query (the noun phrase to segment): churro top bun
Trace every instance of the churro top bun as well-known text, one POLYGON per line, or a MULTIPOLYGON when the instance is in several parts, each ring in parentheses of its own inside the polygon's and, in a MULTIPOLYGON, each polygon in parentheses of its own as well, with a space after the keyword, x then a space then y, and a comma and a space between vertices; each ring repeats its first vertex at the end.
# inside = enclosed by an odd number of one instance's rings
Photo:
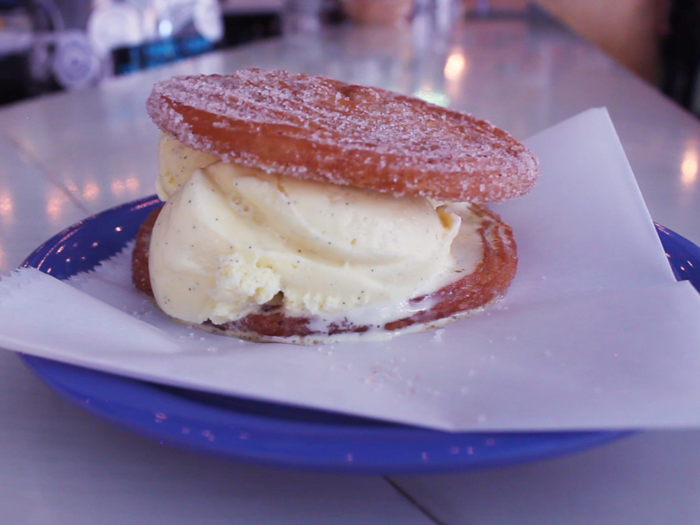
POLYGON ((507 133, 473 116, 382 89, 349 84, 324 77, 253 68, 226 75, 206 75, 174 77, 156 84, 147 102, 148 113, 161 130, 188 147, 214 155, 220 159, 267 172, 339 185, 349 185, 401 196, 413 195, 447 201, 482 203, 503 201, 521 196, 531 189, 538 175, 538 162, 531 152, 507 133))

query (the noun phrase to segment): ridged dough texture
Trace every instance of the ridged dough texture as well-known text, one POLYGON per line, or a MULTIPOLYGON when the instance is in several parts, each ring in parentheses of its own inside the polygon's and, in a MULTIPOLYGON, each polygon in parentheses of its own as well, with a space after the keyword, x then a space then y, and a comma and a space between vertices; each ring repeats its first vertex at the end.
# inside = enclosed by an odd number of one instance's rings
POLYGON ((147 103, 148 113, 161 130, 188 146, 249 167, 299 178, 368 188, 401 196, 416 195, 442 200, 479 203, 504 201, 526 194, 535 183, 539 170, 537 160, 531 152, 507 133, 470 115, 430 104, 422 100, 381 89, 350 84, 322 77, 275 70, 247 69, 228 75, 207 75, 175 77, 155 84, 147 103))

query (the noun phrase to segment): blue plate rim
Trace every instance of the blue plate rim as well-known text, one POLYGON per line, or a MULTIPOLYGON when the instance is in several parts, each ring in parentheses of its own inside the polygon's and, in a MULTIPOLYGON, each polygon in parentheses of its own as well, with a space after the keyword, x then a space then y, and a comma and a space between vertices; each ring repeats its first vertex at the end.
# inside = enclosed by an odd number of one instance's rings
MULTIPOLYGON (((635 430, 562 432, 444 432, 359 418, 340 416, 341 421, 320 422, 313 417, 328 417, 333 415, 320 410, 294 409, 305 413, 311 420, 285 419, 214 406, 206 400, 183 397, 182 391, 194 396, 201 393, 149 383, 28 355, 20 354, 22 361, 47 386, 69 401, 94 415, 152 439, 201 452, 211 453, 240 461, 299 469, 368 474, 421 473, 448 472, 508 465, 579 451, 630 435, 635 430), (140 402, 153 403, 146 408, 140 408, 123 401, 124 393, 140 402), (155 406, 177 407, 190 427, 184 427, 181 415, 158 410, 155 406), (219 428, 208 418, 198 422, 192 413, 227 423, 228 429, 219 428), (111 389, 118 399, 105 399, 111 389), (284 439, 296 440, 284 448, 284 439), (334 441, 337 446, 330 446, 328 441, 334 441)), ((26 258, 21 267, 31 266, 50 273, 53 267, 48 265, 60 246, 66 246, 89 225, 93 226, 108 216, 127 217, 136 214, 145 216, 159 201, 156 196, 149 196, 102 211, 85 218, 55 235, 38 247, 26 258)), ((700 282, 700 248, 671 230, 656 223, 656 228, 678 280, 690 279, 697 289, 700 282), (673 250, 698 262, 696 273, 693 266, 674 265, 673 250)), ((114 254, 131 240, 126 230, 122 240, 115 243, 114 254)), ((254 402, 261 407, 285 407, 281 404, 254 402)))

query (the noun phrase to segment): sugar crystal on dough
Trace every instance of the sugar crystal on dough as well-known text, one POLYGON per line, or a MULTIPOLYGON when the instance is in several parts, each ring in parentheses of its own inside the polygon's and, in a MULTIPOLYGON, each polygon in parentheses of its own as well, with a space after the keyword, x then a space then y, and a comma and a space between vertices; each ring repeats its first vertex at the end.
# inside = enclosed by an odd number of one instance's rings
POLYGON ((530 189, 538 175, 538 165, 534 156, 511 136, 474 117, 381 89, 352 85, 322 77, 256 69, 250 69, 223 76, 219 75, 176 77, 156 84, 147 104, 149 114, 160 127, 188 146, 215 154, 227 161, 234 161, 266 171, 342 184, 355 184, 400 194, 414 194, 454 200, 499 201, 519 196, 530 189), (297 150, 292 154, 287 150, 296 144, 297 150), (274 148, 272 141, 278 142, 283 148, 274 148))

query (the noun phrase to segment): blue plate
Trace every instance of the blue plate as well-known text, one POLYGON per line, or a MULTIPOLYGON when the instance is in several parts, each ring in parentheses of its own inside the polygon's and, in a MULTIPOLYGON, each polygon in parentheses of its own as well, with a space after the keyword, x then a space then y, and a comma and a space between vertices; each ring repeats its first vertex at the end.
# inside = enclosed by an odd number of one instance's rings
MULTIPOLYGON (((629 432, 458 433, 441 432, 319 411, 205 393, 144 382, 26 355, 22 355, 25 364, 50 387, 77 405, 98 416, 161 442, 251 462, 308 469, 377 474, 442 472, 503 465, 543 458, 588 448, 624 436, 629 432)), ((63 231, 45 243, 27 258, 22 266, 33 266, 60 279, 94 268, 101 261, 117 253, 134 238, 141 223, 159 201, 154 197, 148 197, 95 215, 63 231)), ((689 279, 697 289, 700 285, 700 248, 666 228, 656 226, 677 279, 689 279)))

